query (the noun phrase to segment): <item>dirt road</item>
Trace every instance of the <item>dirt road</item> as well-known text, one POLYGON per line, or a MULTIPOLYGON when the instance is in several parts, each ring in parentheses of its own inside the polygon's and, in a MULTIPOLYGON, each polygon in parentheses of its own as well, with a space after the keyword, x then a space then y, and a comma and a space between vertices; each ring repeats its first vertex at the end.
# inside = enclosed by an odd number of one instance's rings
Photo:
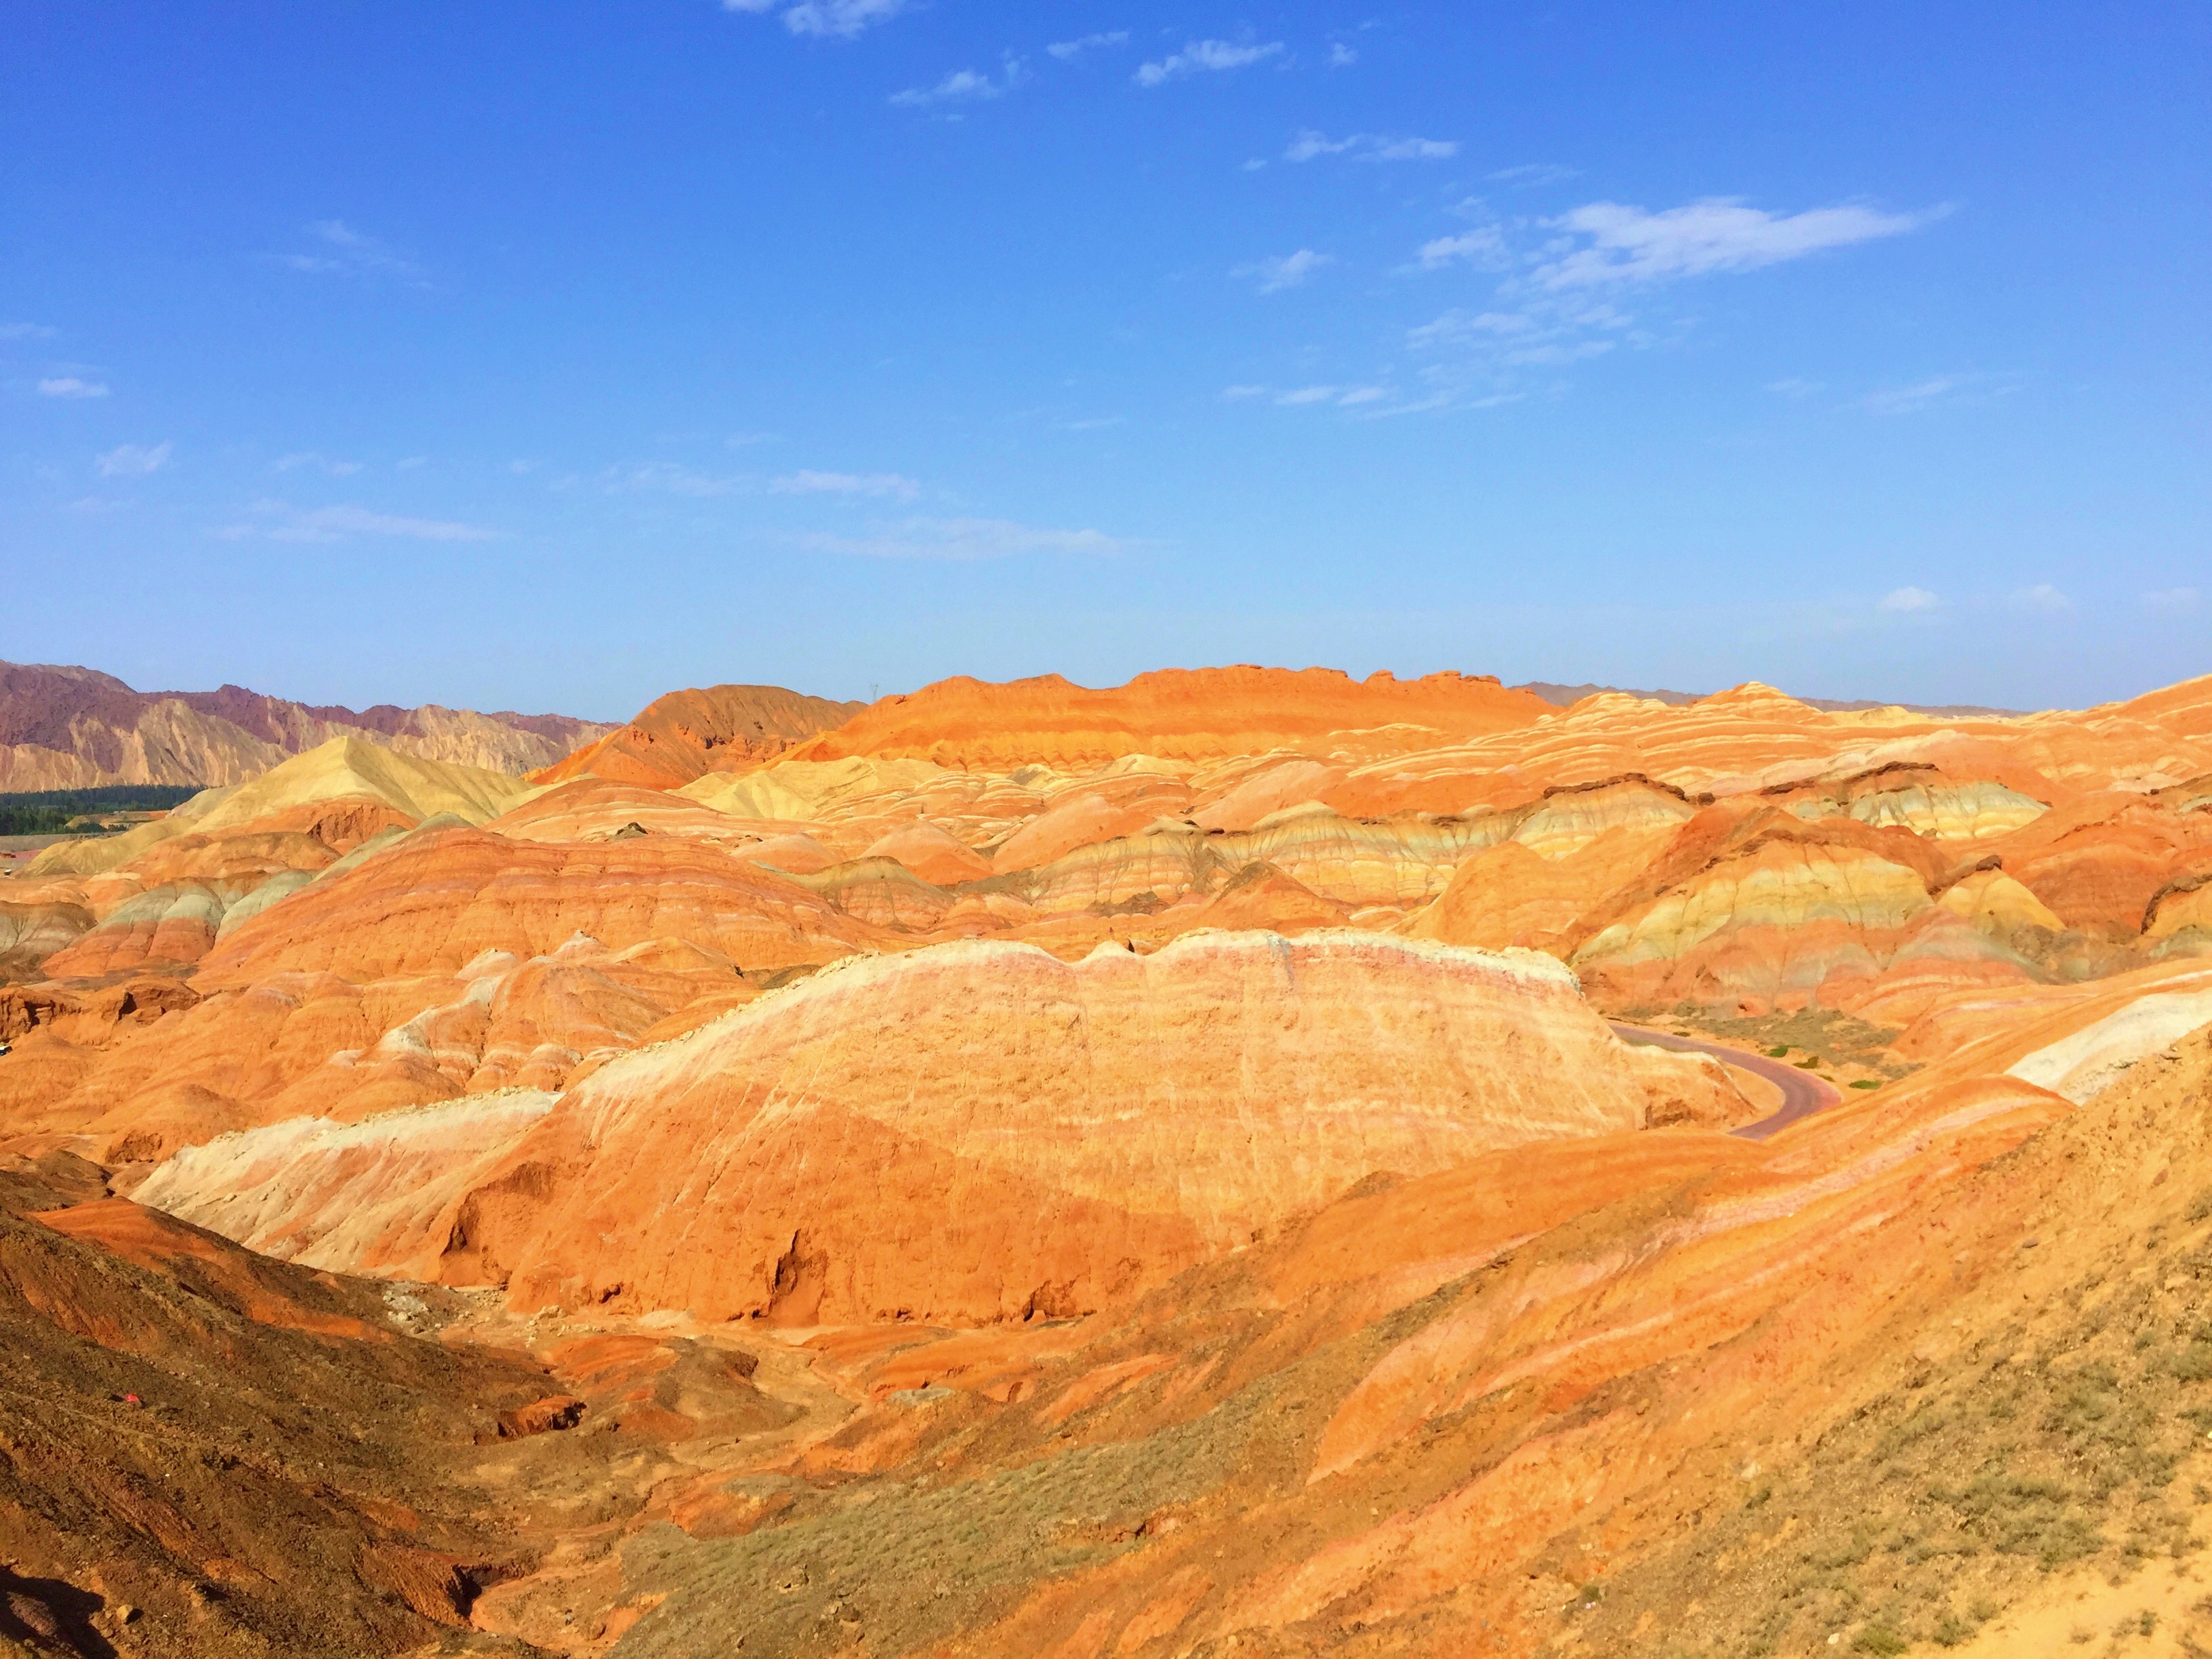
POLYGON ((1841 1094, 1831 1083, 1785 1061, 1721 1045, 1615 1023, 1611 1029, 1625 1041, 1644 1043, 1673 1050, 1704 1053, 1772 1083, 1782 1093, 1782 1106, 1773 1114, 1731 1132, 1739 1137, 1762 1141, 1790 1124, 1839 1102, 1841 1094))

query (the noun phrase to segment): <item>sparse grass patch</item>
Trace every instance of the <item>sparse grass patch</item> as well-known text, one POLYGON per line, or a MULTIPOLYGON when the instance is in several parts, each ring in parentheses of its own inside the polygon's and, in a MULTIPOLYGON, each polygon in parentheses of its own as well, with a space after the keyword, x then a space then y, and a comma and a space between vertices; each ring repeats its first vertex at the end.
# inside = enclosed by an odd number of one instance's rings
POLYGON ((1653 1570, 1613 1575, 1606 1603, 1580 1614, 1597 1647, 1626 1636, 1641 1609, 1679 1607, 1696 1598, 1714 1653, 1821 1651, 1838 1630, 1846 1652, 1886 1654, 1961 1646, 2043 1576, 2092 1565, 2118 1583, 2154 1558, 2180 1559, 2191 1551, 2190 1504, 2212 1502, 2205 1486, 2172 1487, 2179 1465, 2212 1431, 2212 1301, 2198 1304, 2193 1279, 2179 1316, 2165 1285, 2182 1254, 2178 1244, 2155 1255, 2148 1274, 2090 1269, 2038 1306, 2061 1323, 2002 1327, 1943 1360, 1925 1364, 1831 1427, 1790 1465, 1771 1471, 1739 1506, 1709 1516, 1653 1570))

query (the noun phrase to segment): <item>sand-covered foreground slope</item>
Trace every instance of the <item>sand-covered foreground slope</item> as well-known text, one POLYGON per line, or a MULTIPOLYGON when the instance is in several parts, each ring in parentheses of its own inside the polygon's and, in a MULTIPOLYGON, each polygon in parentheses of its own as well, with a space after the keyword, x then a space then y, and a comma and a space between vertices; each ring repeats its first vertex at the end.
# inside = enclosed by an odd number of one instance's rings
MULTIPOLYGON (((1199 934, 1146 957, 1108 947, 1073 965, 1029 945, 958 945, 842 964, 684 1038, 603 1066, 549 1112, 471 1117, 473 1149, 426 1155, 440 1173, 470 1161, 472 1184, 432 1211, 400 1189, 410 1224, 314 1235, 313 1215, 331 1212, 331 1169, 366 1156, 360 1136, 302 1139, 288 1126, 226 1139, 170 1159, 138 1196, 257 1246, 327 1265, 506 1285, 515 1304, 667 1309, 802 1324, 902 1316, 970 1322, 1084 1313, 1255 1239, 1376 1174, 1419 1175, 1527 1140, 1632 1131, 1656 1121, 1725 1126, 1750 1114, 1716 1066, 1623 1046, 1583 1005, 1569 975, 1540 956, 1503 957, 1335 932, 1291 941, 1270 933, 1199 934), (475 1162, 502 1122, 513 1125, 504 1156, 475 1162)), ((455 1120, 441 1112, 414 1121, 441 1146, 455 1120)), ((379 1120, 377 1135, 405 1143, 408 1121, 379 1120)))

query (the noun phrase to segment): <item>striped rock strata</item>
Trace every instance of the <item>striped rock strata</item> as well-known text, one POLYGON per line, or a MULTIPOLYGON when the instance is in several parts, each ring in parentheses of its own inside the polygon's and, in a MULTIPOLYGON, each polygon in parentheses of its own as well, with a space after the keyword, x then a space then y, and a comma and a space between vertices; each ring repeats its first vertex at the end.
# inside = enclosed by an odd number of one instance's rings
MULTIPOLYGON (((839 966, 683 1039, 612 1060, 520 1131, 502 1156, 428 1221, 405 1194, 393 1196, 416 1224, 318 1234, 377 1243, 316 1257, 333 1266, 509 1286, 514 1304, 688 1309, 703 1317, 759 1316, 789 1324, 901 1316, 973 1322, 1084 1311, 1244 1244, 1379 1173, 1426 1174, 1522 1142, 1742 1116, 1745 1103, 1714 1067, 1618 1043, 1556 963, 1327 931, 1290 941, 1269 933, 1200 933, 1146 957, 1109 948, 1073 965, 1026 945, 961 944, 839 966)), ((313 1138, 283 1126, 215 1142, 160 1170, 142 1196, 264 1249, 307 1237, 332 1179, 313 1138)), ((380 1130, 378 1158, 391 1161, 401 1121, 380 1130)), ((447 1136, 448 1120, 429 1117, 422 1132, 447 1136)))

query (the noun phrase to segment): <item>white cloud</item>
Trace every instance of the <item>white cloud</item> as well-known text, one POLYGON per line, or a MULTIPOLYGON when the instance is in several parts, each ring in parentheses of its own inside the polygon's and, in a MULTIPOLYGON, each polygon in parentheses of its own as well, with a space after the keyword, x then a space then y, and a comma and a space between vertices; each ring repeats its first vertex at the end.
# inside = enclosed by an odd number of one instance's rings
POLYGON ((1949 397, 1966 383, 1964 376, 1943 375, 1933 377, 1905 386, 1881 390, 1869 394, 1861 400, 1861 406, 1871 412, 1886 415, 1913 414, 1949 397))
POLYGON ((1249 401, 1263 398, 1279 408, 1301 408, 1328 404, 1341 408, 1359 408, 1389 400, 1395 394, 1387 387, 1371 385, 1346 386, 1332 384, 1317 384, 1279 390, 1264 386, 1240 385, 1225 387, 1220 395, 1226 401, 1249 401))
POLYGON ((383 514, 354 505, 332 506, 302 512, 281 501, 264 500, 252 504, 253 519, 228 526, 214 532, 222 539, 234 540, 260 536, 278 542, 327 544, 357 534, 393 537, 438 542, 480 542, 501 538, 505 532, 469 524, 383 514))
POLYGON ((97 470, 104 477, 145 476, 157 471, 167 465, 173 453, 173 442, 165 441, 149 447, 126 444, 97 456, 97 470))
POLYGON ((1887 214, 1857 205, 1820 208, 1794 214, 1771 214, 1745 205, 1739 199, 1716 198, 1655 213, 1633 206, 1600 201, 1575 209, 1548 223, 1571 239, 1586 239, 1538 266, 1534 277, 1543 287, 1564 289, 1612 283, 1638 283, 1755 269, 1826 250, 1906 233, 1929 222, 1934 214, 1887 214))
MULTIPOLYGON (((782 12, 783 21, 789 31, 797 35, 853 39, 869 27, 890 21, 904 9, 905 0, 805 0, 782 12)), ((734 9, 757 11, 769 9, 763 4, 741 5, 734 9)))
POLYGON ((1068 531, 1037 528, 1004 520, 912 518, 886 528, 881 534, 860 538, 819 534, 800 538, 800 544, 817 551, 883 558, 971 562, 1033 554, 1111 556, 1121 551, 1128 544, 1091 529, 1068 531))
POLYGON ((1095 33, 1073 40, 1052 43, 1046 49, 1053 57, 1064 62, 1073 60, 1085 52, 1096 49, 1122 46, 1127 43, 1130 36, 1126 29, 1109 32, 1095 33))
POLYGON ((1795 377, 1786 377, 1769 383, 1766 389, 1779 395, 1795 398, 1801 398, 1815 394, 1824 389, 1823 384, 1795 377))
POLYGON ((1233 275, 1258 277, 1261 293, 1272 293, 1304 284, 1317 269, 1332 262, 1332 256, 1303 248, 1290 254, 1266 258, 1235 269, 1233 275))
POLYGON ((356 230, 341 220, 334 219, 313 222, 307 228, 320 246, 317 252, 285 255, 283 262, 293 270, 312 274, 386 276, 419 283, 424 274, 420 264, 402 257, 380 239, 356 230))
POLYGON ((0 323, 0 341, 21 341, 51 339, 58 332, 52 327, 27 322, 0 323))
POLYGON ((1280 41, 1260 45, 1239 44, 1215 40, 1189 41, 1182 52, 1158 61, 1143 64, 1133 76, 1139 85, 1149 88, 1159 86, 1167 81, 1201 71, 1218 71, 1241 68, 1276 57, 1286 50, 1280 41))
POLYGON ((990 99, 1000 96, 1003 88, 987 76, 965 69, 950 73, 933 87, 908 88, 892 95, 888 101, 896 106, 922 106, 940 102, 990 99))
POLYGON ((346 460, 332 460, 313 451, 283 455, 274 463, 273 470, 279 473, 310 467, 332 477, 349 476, 362 470, 361 463, 346 460))
POLYGON ((42 378, 38 383, 38 392, 41 396, 72 400, 105 398, 109 395, 110 387, 103 382, 88 381, 74 375, 42 378))
POLYGON ((1338 69, 1348 67, 1357 63, 1359 55, 1356 50, 1339 41, 1332 44, 1328 61, 1328 68, 1338 69))
POLYGON ((395 469, 404 471, 416 470, 428 464, 428 459, 427 456, 416 455, 401 459, 394 463, 395 469))
POLYGON ((890 496, 909 501, 920 493, 920 484, 914 479, 894 473, 865 475, 804 470, 773 481, 769 488, 777 494, 835 494, 876 497, 890 496))
POLYGON ((1511 188, 1531 188, 1566 180, 1579 176, 1577 169, 1557 164, 1525 164, 1494 171, 1486 176, 1490 181, 1505 185, 1511 188))
MULTIPOLYGON (((1854 205, 1776 216, 1728 200, 1707 200, 1656 213, 1608 203, 1591 204, 1555 218, 1488 220, 1482 200, 1472 198, 1455 210, 1477 221, 1474 228, 1435 237, 1418 248, 1416 268, 1431 270, 1468 265, 1501 272, 1488 303, 1456 307, 1407 332, 1407 344, 1432 360, 1419 371, 1429 394, 1401 407, 1473 408, 1520 396, 1523 371, 1572 365, 1627 346, 1650 347, 1680 337, 1689 325, 1680 315, 1644 323, 1623 307, 1624 295, 1702 274, 1748 270, 1861 240, 1900 234, 1936 216, 1886 215, 1854 205)), ((1950 390, 1949 381, 1868 401, 1869 407, 1903 409, 1950 390)), ((1493 175, 1513 184, 1565 176, 1565 169, 1523 167, 1493 175)), ((1794 397, 1820 389, 1808 381, 1778 381, 1771 389, 1794 397)))
POLYGON ((1503 234, 1496 227, 1486 227, 1461 234, 1436 238, 1423 245, 1419 252, 1419 261, 1424 268, 1433 269, 1463 262, 1484 268, 1503 268, 1510 258, 1503 234))
POLYGON ((702 499, 724 496, 743 492, 747 487, 743 479, 703 473, 672 462, 659 462, 607 469, 599 475, 599 483, 608 489, 677 495, 702 499))
POLYGON ((1918 586, 1906 586, 1892 590, 1881 602, 1881 608, 1887 611, 1901 614, 1919 614, 1931 612, 1940 609, 1942 602, 1936 593, 1918 586))
POLYGON ((2072 610, 2074 602, 2069 596, 2051 584, 2043 583, 2017 591, 2010 596, 2011 602, 2019 608, 2048 615, 2058 614, 2072 610))
POLYGON ((1349 154, 1363 161, 1442 160, 1457 155, 1457 141, 1439 141, 1415 137, 1395 137, 1382 135, 1354 134, 1336 141, 1316 131, 1301 130, 1284 152, 1284 160, 1302 163, 1323 155, 1349 154))
POLYGON ((2144 604, 2153 610, 2176 615, 2193 614, 2203 606, 2203 595, 2198 588, 2185 586, 2146 592, 2142 597, 2144 604))
POLYGON ((1472 312, 1456 308, 1408 331, 1408 344, 1425 351, 1449 349, 1478 351, 1507 366, 1554 365, 1584 360, 1610 352, 1631 327, 1632 319, 1607 305, 1531 302, 1516 308, 1472 312))

